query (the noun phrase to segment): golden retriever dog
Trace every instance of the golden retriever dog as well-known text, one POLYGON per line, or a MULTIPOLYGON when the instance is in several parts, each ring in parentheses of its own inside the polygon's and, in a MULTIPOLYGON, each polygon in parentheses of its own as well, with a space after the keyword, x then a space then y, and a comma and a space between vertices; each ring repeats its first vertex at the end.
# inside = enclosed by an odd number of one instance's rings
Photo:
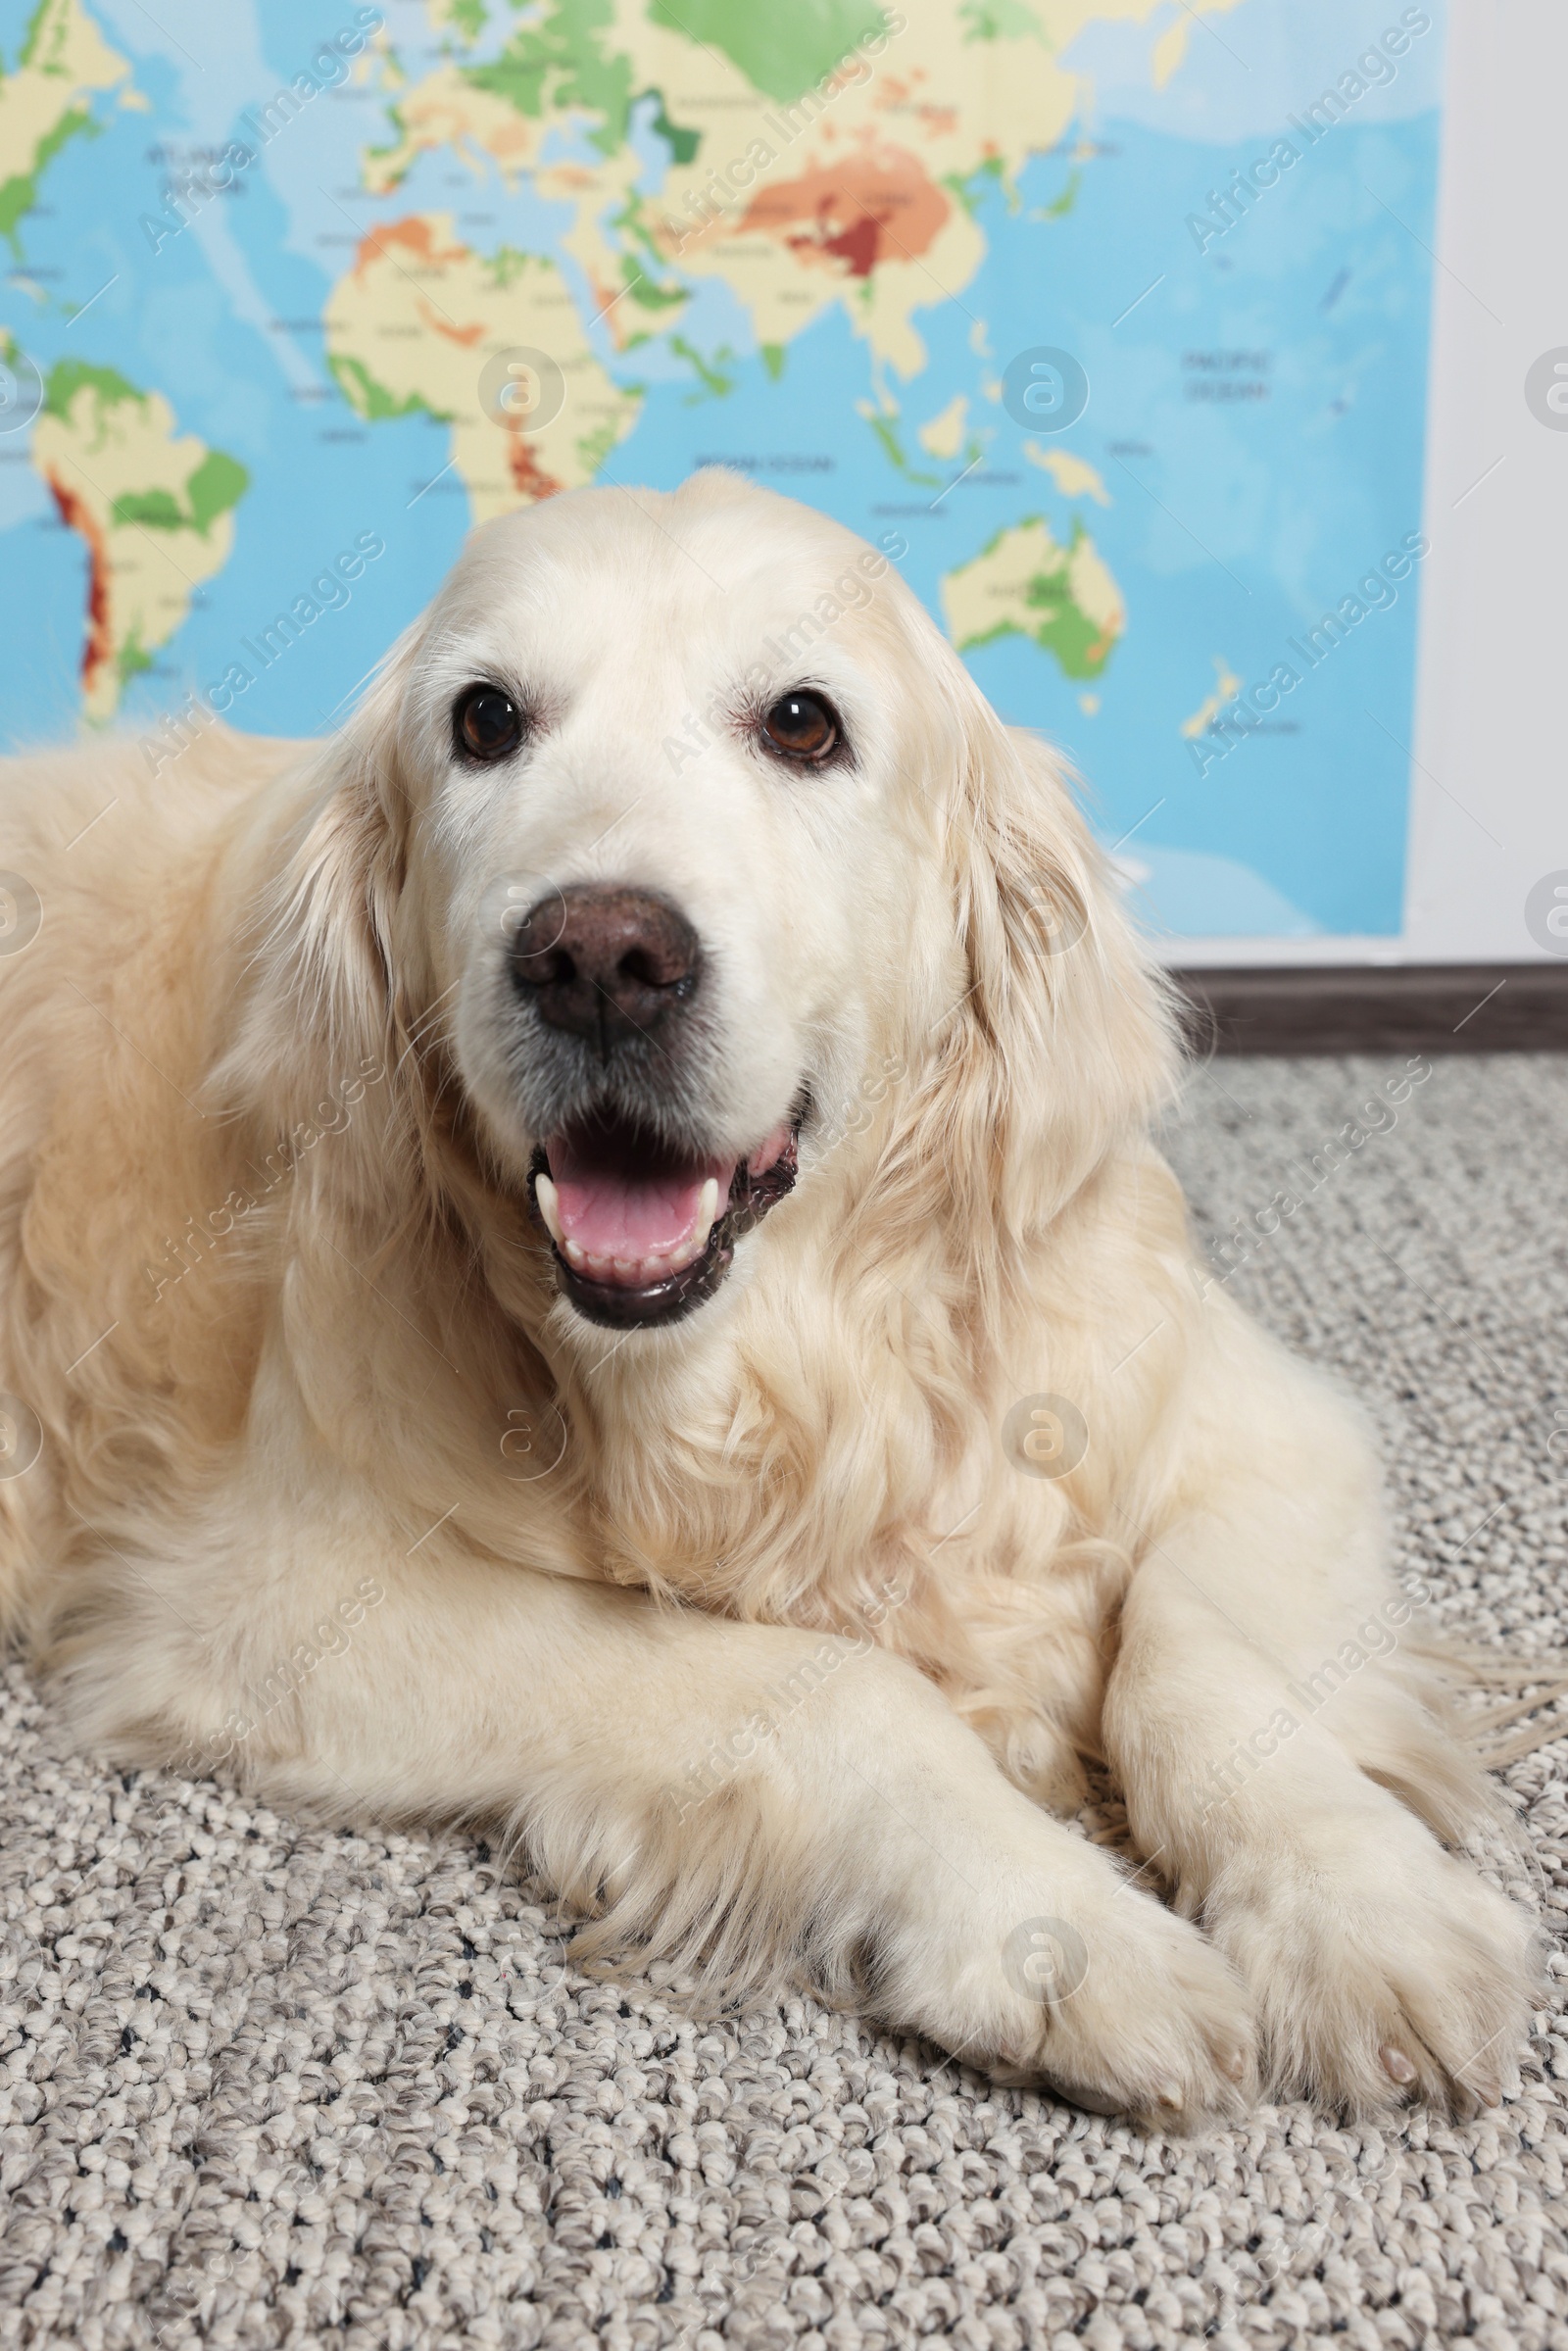
POLYGON ((1532 1924, 1448 1847, 1487 1815, 1484 1775, 1444 1730, 1414 1596, 1391 1580, 1375 1461, 1354 1413, 1203 1278, 1178 1188, 1148 1133, 1178 1068, 1172 1018, 1061 774, 1037 741, 1004 729, 886 557, 796 504, 708 470, 674 494, 582 491, 482 528, 334 740, 299 746, 192 723, 184 750, 94 742, 3 767, 0 1591, 74 1737, 116 1762, 220 1772, 275 1804, 383 1820, 494 1822, 587 1925, 586 1942, 754 1987, 800 1980, 1013 2081, 1167 2128, 1289 2093, 1366 2115, 1418 2097, 1461 2113, 1495 2099, 1525 2029, 1535 1967, 1532 1924), (1136 1871, 1073 1826, 1088 1759, 1109 1771, 1144 1865, 1136 1871))

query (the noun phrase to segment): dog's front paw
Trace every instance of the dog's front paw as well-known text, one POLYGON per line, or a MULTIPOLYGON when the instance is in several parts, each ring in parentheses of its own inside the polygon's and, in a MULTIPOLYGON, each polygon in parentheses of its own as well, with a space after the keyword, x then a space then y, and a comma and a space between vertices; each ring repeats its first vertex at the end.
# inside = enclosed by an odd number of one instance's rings
POLYGON ((1265 1850, 1233 1857, 1217 1876, 1202 1906, 1203 1924, 1250 1987, 1259 2021, 1265 2081, 1277 2096, 1302 2095, 1356 2117, 1419 2101, 1462 2119, 1497 2102, 1526 2033, 1531 1987, 1537 1971, 1536 1940, 1530 1921, 1468 1867, 1446 1853, 1423 1827, 1390 1798, 1385 1804, 1329 1815, 1265 1850))
POLYGON ((882 1987, 889 2006, 929 2036, 1006 2082, 1051 2089, 1095 2112, 1124 2114, 1161 2131, 1190 2129, 1214 2115, 1242 2115, 1255 2094, 1252 2025, 1246 1991, 1226 1961, 1197 1930, 1116 1876, 1096 1852, 1104 1873, 1088 1886, 1064 1887, 1059 1875, 968 1906, 960 1932, 944 1949, 934 1948, 927 1929, 919 1963, 886 1969, 882 1987))

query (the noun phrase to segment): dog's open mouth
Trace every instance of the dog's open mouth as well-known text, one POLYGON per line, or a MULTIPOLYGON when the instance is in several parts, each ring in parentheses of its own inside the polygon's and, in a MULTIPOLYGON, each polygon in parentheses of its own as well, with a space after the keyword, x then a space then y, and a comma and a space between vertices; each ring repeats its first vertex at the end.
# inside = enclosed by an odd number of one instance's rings
POLYGON ((745 1157, 684 1154, 636 1127, 612 1119, 582 1123, 551 1138, 535 1152, 529 1173, 529 1197, 553 1244, 561 1291, 586 1319, 615 1327, 647 1326, 673 1321, 714 1294, 729 1270, 737 1241, 795 1185, 798 1120, 784 1121, 745 1157))

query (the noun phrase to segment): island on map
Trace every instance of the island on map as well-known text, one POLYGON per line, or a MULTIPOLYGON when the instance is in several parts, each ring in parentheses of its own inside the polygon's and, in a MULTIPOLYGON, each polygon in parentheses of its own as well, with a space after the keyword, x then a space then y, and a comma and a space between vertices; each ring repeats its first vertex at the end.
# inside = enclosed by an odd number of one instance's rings
POLYGON ((1054 655, 1065 676, 1076 680, 1098 676, 1126 626, 1122 594, 1082 523, 1075 521, 1069 545, 1062 546, 1040 517, 1030 517, 999 531, 971 561, 948 573, 942 583, 944 608, 952 639, 961 653, 1009 634, 1020 634, 1054 655))
POLYGON ((1112 504, 1102 475, 1092 464, 1071 452, 1047 446, 1029 439, 1024 445, 1024 458, 1048 473, 1064 496, 1071 497, 1088 496, 1103 509, 1112 504))
POLYGON ((85 713, 98 722, 113 716, 127 677, 151 665, 151 653, 169 640, 186 617, 193 588, 218 571, 228 559, 233 535, 232 510, 249 480, 238 463, 190 434, 180 436, 170 404, 157 392, 141 392, 114 370, 64 360, 50 371, 31 455, 65 523, 81 535, 88 552, 87 627, 80 671, 85 713))

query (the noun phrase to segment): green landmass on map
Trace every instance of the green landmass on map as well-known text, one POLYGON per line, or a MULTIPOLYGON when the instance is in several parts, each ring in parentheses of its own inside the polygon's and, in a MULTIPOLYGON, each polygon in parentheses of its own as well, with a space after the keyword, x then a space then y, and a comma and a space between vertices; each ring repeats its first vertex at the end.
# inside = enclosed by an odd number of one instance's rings
POLYGON ((624 139, 632 99, 633 64, 623 53, 606 57, 599 36, 614 24, 613 0, 558 0, 558 5, 540 23, 519 27, 499 57, 487 64, 464 69, 465 77, 472 86, 505 99, 524 115, 538 119, 547 110, 577 108, 602 118, 590 135, 601 152, 612 153, 624 139))
POLYGON ((862 0, 650 0, 650 20, 722 51, 757 88, 779 103, 789 103, 825 77, 858 42, 883 29, 883 10, 862 0))
POLYGON ((65 419, 76 393, 85 385, 95 389, 103 406, 112 406, 126 400, 140 400, 144 395, 115 369, 74 360, 63 360, 55 365, 45 381, 44 413, 65 419))
POLYGON ((944 576, 943 597, 950 629, 958 651, 970 651, 1010 634, 1023 636, 1054 656, 1067 678, 1086 681, 1099 675, 1126 624, 1121 593, 1081 521, 1075 519, 1070 543, 1061 546, 1040 515, 999 529, 973 559, 944 576))
POLYGON ((416 392, 399 401, 375 379, 360 360, 335 352, 328 352, 327 364, 350 405, 368 420, 380 421, 419 413, 440 415, 416 392))

